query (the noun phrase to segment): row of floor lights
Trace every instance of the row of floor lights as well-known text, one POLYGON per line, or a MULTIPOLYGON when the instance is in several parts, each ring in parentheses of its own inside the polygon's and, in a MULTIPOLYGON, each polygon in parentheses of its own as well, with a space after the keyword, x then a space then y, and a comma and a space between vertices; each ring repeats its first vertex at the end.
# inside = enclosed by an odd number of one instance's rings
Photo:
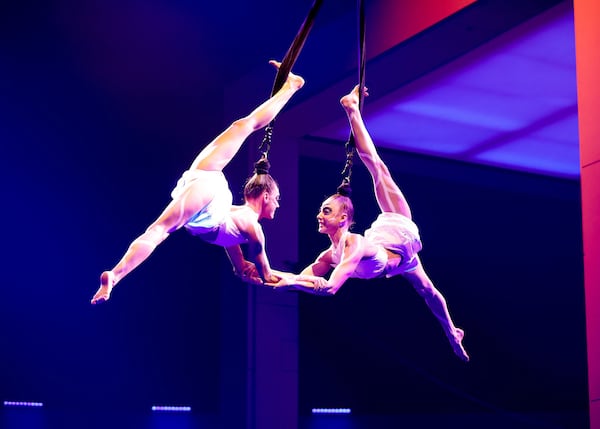
MULTIPOLYGON (((190 412, 192 407, 188 406, 172 406, 160 405, 156 405, 151 407, 152 411, 158 411, 181 412, 190 412)), ((43 403, 39 402, 21 401, 3 401, 3 405, 6 407, 43 407, 43 403)))
MULTIPOLYGON (((151 407, 152 411, 182 412, 191 412, 191 406, 178 406, 160 405, 156 405, 151 407)), ((351 408, 312 408, 312 414, 351 414, 351 408)), ((7 407, 43 407, 43 403, 39 402, 13 401, 4 401, 3 404, 7 407)))
POLYGON ((312 414, 349 414, 351 413, 351 409, 349 408, 313 408, 312 410, 312 414))
POLYGON ((189 406, 172 406, 160 405, 156 405, 151 407, 152 411, 156 411, 175 412, 191 412, 191 407, 189 406))
POLYGON ((7 407, 43 407, 43 403, 39 402, 35 402, 17 401, 5 401, 4 400, 3 405, 7 407))

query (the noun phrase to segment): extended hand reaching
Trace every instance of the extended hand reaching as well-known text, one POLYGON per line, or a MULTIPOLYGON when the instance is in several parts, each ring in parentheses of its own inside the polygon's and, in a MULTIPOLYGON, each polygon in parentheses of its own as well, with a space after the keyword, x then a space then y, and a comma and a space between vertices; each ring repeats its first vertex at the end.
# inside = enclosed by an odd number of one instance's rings
POLYGON ((296 275, 289 273, 285 273, 277 272, 281 279, 277 282, 265 282, 265 286, 273 287, 274 289, 287 290, 297 290, 319 295, 332 295, 331 286, 329 286, 326 279, 321 277, 310 275, 296 275))

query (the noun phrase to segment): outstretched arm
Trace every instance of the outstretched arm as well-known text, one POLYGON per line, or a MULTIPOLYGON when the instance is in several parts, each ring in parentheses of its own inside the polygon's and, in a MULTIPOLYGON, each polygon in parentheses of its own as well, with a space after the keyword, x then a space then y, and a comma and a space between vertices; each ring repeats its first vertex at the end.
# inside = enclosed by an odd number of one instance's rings
MULTIPOLYGON (((330 271, 332 266, 331 249, 328 249, 321 253, 313 263, 305 268, 300 274, 300 276, 308 276, 304 278, 309 278, 313 277, 319 279, 318 283, 314 283, 313 290, 319 294, 325 294, 332 295, 336 293, 351 276, 365 253, 365 242, 363 236, 356 234, 349 234, 344 245, 344 249, 342 258, 340 262, 333 270, 328 280, 324 281, 323 277, 330 271)), ((304 291, 311 292, 310 290, 301 289, 304 291)))
POLYGON ((366 244, 364 239, 361 235, 355 234, 349 234, 346 239, 342 258, 340 262, 333 270, 328 280, 323 278, 332 268, 331 248, 322 252, 313 263, 308 266, 297 276, 287 273, 281 273, 286 275, 282 276, 280 281, 276 283, 266 283, 267 286, 279 287, 288 289, 297 290, 320 295, 334 295, 352 275, 365 253, 365 248, 366 244))
POLYGON ((276 282, 280 279, 274 275, 267 256, 265 244, 265 236, 261 225, 257 222, 249 222, 245 230, 249 237, 249 256, 255 263, 259 276, 266 282, 276 282))
POLYGON ((227 247, 225 250, 233 267, 234 274, 245 282, 253 284, 263 284, 262 280, 254 263, 246 260, 240 246, 236 244, 236 246, 227 247))
POLYGON ((346 240, 341 261, 333 270, 328 280, 328 293, 335 294, 351 276, 354 272, 360 261, 364 257, 366 244, 364 237, 358 234, 348 234, 346 240))
POLYGON ((292 273, 285 272, 274 270, 272 270, 273 274, 279 277, 279 281, 275 283, 264 283, 264 285, 279 290, 287 290, 300 291, 318 295, 329 295, 326 288, 327 284, 327 280, 321 277, 303 274, 296 275, 292 273))

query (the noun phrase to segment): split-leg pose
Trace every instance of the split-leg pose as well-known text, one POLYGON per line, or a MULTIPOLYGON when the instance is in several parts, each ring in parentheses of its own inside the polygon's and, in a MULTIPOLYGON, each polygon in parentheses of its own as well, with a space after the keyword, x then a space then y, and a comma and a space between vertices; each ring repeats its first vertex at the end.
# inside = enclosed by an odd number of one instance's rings
POLYGON ((317 217, 319 232, 329 235, 331 246, 321 253, 314 262, 301 272, 300 277, 312 280, 313 286, 295 288, 306 292, 335 294, 349 277, 368 279, 385 276, 390 277, 401 275, 406 278, 423 299, 440 323, 456 355, 464 361, 468 361, 469 357, 462 345, 464 331, 456 327, 449 313, 446 301, 426 273, 420 260, 418 254, 422 247, 417 226, 413 222, 410 208, 405 197, 393 179, 387 167, 380 157, 363 121, 359 107, 359 89, 357 86, 352 92, 341 99, 341 103, 347 115, 355 140, 356 150, 372 176, 375 194, 381 212, 377 219, 363 235, 350 232, 349 228, 353 221, 354 208, 347 192, 341 186, 339 191, 325 200, 322 204, 317 217), (331 271, 328 280, 318 279, 331 271))
MULTIPOLYGON (((382 213, 388 212, 400 214, 412 220, 411 210, 405 197, 393 179, 387 167, 380 157, 370 135, 367 130, 358 106, 358 85, 352 92, 341 99, 341 103, 347 114, 355 139, 356 149, 360 158, 367 168, 372 177, 377 202, 382 213)), ((414 269, 402 273, 426 303, 432 312, 439 321, 456 354, 463 359, 468 360, 468 356, 462 345, 462 341, 464 334, 463 330, 456 327, 449 313, 446 301, 442 294, 438 291, 424 269, 418 255, 415 255, 416 263, 414 269)))
MULTIPOLYGON (((276 280, 272 273, 266 256, 263 230, 258 221, 264 218, 272 218, 278 205, 279 191, 277 184, 268 173, 268 163, 258 165, 254 175, 249 179, 244 190, 245 202, 244 206, 232 206, 232 197, 222 170, 230 161, 250 134, 264 127, 273 120, 294 94, 305 84, 301 77, 290 73, 284 85, 275 95, 264 102, 247 116, 234 122, 201 151, 181 178, 172 194, 173 199, 146 231, 134 240, 118 263, 110 271, 104 271, 100 277, 100 287, 92 299, 92 305, 109 299, 113 287, 150 256, 157 246, 173 232, 184 226, 193 234, 226 248, 236 273, 245 277, 260 277, 265 280, 276 280), (248 242, 255 251, 253 256, 256 267, 244 259, 239 246, 248 242)), ((277 69, 280 62, 270 61, 277 69)))

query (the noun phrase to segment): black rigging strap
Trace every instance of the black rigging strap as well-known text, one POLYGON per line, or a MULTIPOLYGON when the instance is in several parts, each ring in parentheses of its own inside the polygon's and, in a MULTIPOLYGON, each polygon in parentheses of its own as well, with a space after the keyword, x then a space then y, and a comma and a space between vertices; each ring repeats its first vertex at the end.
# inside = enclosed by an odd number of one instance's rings
MULTIPOLYGON (((283 59, 275 78, 274 84, 272 89, 271 96, 275 94, 282 88, 304 45, 308 35, 313 25, 318 12, 324 0, 315 0, 309 12, 283 59)), ((274 118, 265 129, 265 133, 262 141, 259 147, 259 151, 261 154, 261 159, 266 159, 270 150, 274 123, 274 118)))
MULTIPOLYGON (((364 99, 365 76, 366 60, 365 31, 366 33, 365 9, 364 0, 358 0, 359 20, 359 94, 359 110, 362 110, 364 99)), ((342 182, 338 188, 338 192, 349 195, 351 194, 350 184, 355 150, 355 142, 353 133, 351 131, 349 137, 345 145, 346 161, 342 174, 342 182)))

